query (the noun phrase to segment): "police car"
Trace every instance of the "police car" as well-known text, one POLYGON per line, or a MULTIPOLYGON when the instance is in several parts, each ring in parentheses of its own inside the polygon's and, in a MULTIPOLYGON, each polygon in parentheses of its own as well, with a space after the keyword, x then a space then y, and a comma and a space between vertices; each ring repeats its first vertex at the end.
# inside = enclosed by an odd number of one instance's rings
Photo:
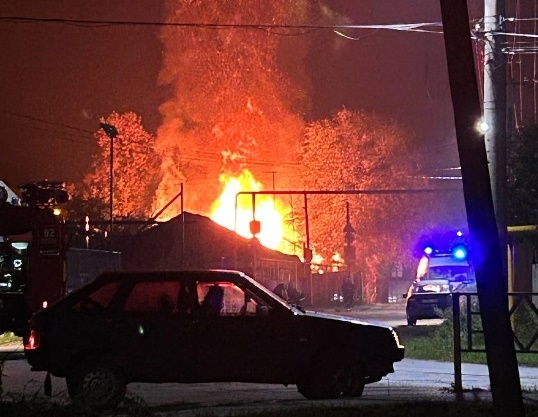
POLYGON ((460 243, 451 247, 449 251, 444 252, 435 250, 429 245, 424 250, 424 254, 419 262, 415 281, 411 284, 407 292, 403 296, 406 300, 406 308, 407 324, 413 326, 420 319, 432 319, 442 317, 445 310, 452 307, 452 293, 459 292, 476 292, 476 282, 474 270, 468 258, 468 250, 466 245, 460 243))

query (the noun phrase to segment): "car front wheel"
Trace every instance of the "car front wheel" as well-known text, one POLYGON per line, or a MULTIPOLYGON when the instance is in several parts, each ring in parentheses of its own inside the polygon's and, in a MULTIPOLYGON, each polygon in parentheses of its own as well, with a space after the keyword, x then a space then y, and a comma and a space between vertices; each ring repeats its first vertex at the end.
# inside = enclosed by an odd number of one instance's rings
POLYGON ((344 362, 335 357, 337 355, 331 355, 331 357, 325 358, 316 362, 313 368, 297 386, 300 393, 306 398, 310 400, 325 399, 334 399, 342 397, 343 395, 358 396, 363 393, 359 387, 352 387, 353 379, 354 376, 349 367, 344 362))
POLYGON ((365 385, 366 378, 364 369, 362 365, 359 365, 352 374, 351 382, 347 390, 343 394, 344 397, 353 397, 357 398, 362 396, 365 385))
POLYGON ((85 407, 89 407, 101 410, 114 408, 124 399, 126 392, 126 385, 119 371, 116 367, 106 362, 95 360, 84 362, 77 366, 67 375, 66 382, 69 394, 74 402, 85 407))

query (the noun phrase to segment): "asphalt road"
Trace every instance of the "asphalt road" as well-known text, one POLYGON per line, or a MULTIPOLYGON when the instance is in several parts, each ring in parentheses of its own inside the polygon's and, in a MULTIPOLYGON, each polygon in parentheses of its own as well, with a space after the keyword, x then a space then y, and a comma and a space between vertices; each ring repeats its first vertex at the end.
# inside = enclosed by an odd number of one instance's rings
MULTIPOLYGON (((240 412, 276 409, 290 409, 315 405, 334 406, 354 405, 364 403, 392 403, 425 400, 454 401, 458 399, 451 389, 453 381, 453 363, 405 359, 401 362, 396 364, 394 373, 389 375, 379 382, 367 386, 362 398, 327 401, 308 401, 299 394, 295 386, 287 386, 263 384, 229 383, 179 384, 170 383, 160 384, 133 383, 128 385, 127 397, 141 401, 156 413, 172 417, 203 415, 225 416, 240 412)), ((19 355, 19 359, 6 361, 4 365, 2 380, 5 399, 34 398, 46 398, 43 394, 43 384, 46 374, 42 372, 32 372, 26 361, 19 355)), ((485 365, 463 364, 463 383, 466 391, 460 399, 468 401, 490 400, 488 371, 485 365)), ((53 394, 50 401, 64 404, 69 401, 64 380, 52 377, 53 394)), ((522 368, 520 370, 522 386, 532 389, 538 386, 538 368, 522 368)), ((525 393, 526 397, 536 400, 537 394, 525 393)))
MULTIPOLYGON (((407 326, 407 321, 405 309, 405 302, 395 302, 397 303, 377 304, 370 304, 357 306, 350 310, 341 307, 337 307, 320 309, 320 311, 348 316, 375 323, 387 325, 397 329, 400 326, 407 326)), ((428 320, 418 320, 416 325, 421 326, 436 325, 441 323, 442 319, 430 319, 428 320)))

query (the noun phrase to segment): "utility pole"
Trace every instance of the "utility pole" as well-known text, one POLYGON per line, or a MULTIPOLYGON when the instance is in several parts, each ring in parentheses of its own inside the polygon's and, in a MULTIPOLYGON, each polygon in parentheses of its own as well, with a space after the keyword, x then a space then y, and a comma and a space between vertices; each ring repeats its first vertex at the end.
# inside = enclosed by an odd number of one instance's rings
POLYGON ((458 148, 461 166, 463 190, 475 264, 478 294, 494 410, 496 417, 521 417, 525 415, 513 334, 509 317, 508 303, 502 253, 493 203, 492 190, 489 176, 487 155, 484 137, 476 129, 482 113, 475 71, 473 52, 469 30, 469 18, 467 8, 467 0, 441 0, 441 7, 444 37, 458 148))
POLYGON ((346 224, 343 230, 345 235, 344 258, 345 263, 349 270, 351 276, 351 273, 354 268, 356 259, 355 248, 353 244, 355 237, 356 232, 352 226, 350 220, 350 209, 349 202, 346 201, 346 224))
POLYGON ((506 203, 507 164, 506 153, 507 132, 506 101, 506 59, 500 48, 505 39, 497 32, 502 32, 504 28, 505 0, 484 0, 484 7, 483 29, 484 55, 483 119, 487 124, 488 128, 484 133, 493 201, 503 260, 504 273, 507 281, 507 226, 506 203))

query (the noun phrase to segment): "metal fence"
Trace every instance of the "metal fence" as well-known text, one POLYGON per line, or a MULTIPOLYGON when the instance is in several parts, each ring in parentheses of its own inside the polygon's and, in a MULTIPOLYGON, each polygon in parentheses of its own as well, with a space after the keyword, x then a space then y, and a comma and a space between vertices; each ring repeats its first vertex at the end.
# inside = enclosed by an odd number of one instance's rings
MULTIPOLYGON (((486 352, 483 330, 477 293, 452 293, 453 309, 454 355, 454 388, 457 393, 462 393, 462 353, 469 352, 486 352)), ((517 353, 538 353, 538 293, 530 293, 518 292, 507 294, 509 303, 509 316, 514 336, 514 345, 517 353)))

